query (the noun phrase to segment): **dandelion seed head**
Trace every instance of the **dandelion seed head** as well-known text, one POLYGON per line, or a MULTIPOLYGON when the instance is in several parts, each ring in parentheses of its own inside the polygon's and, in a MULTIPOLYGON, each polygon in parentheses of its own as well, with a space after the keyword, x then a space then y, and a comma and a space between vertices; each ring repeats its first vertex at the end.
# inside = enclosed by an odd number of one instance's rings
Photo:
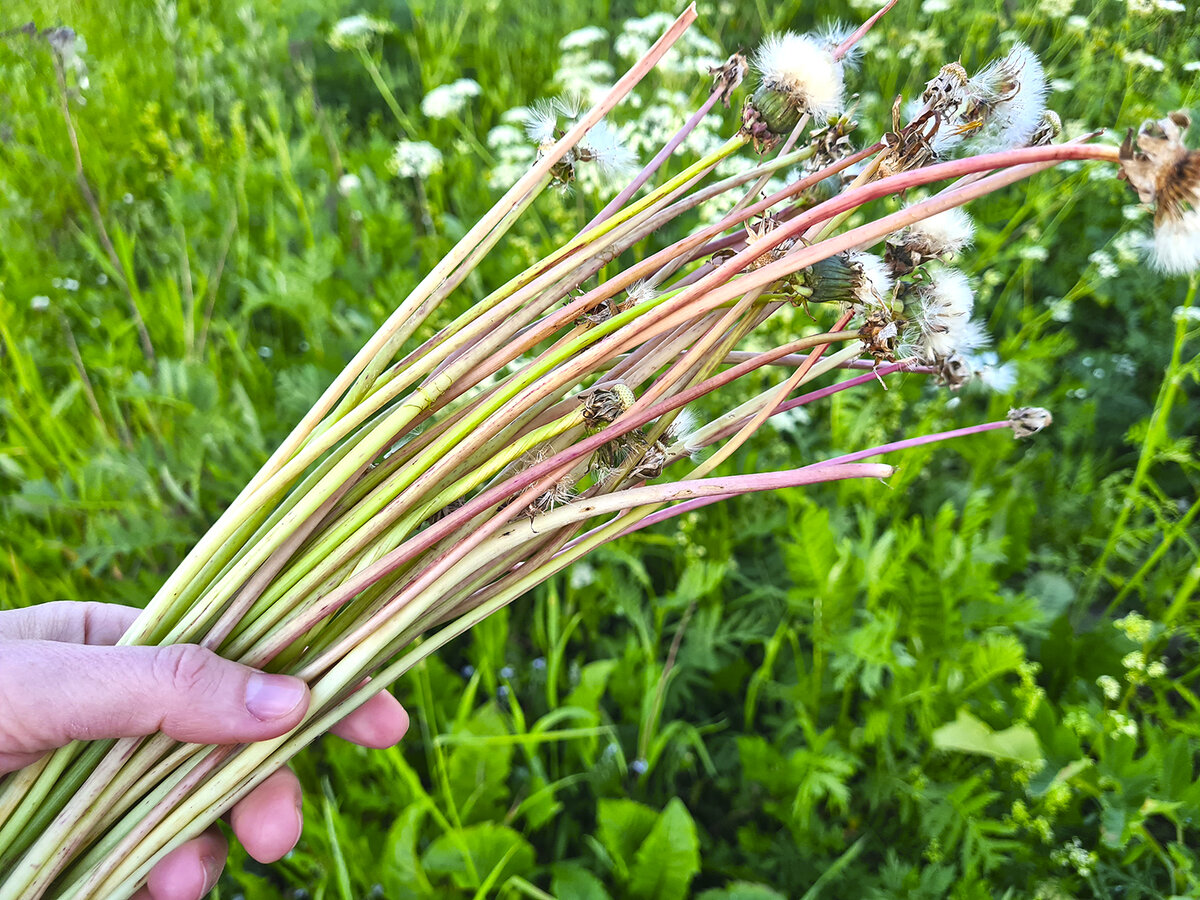
POLYGON ((1155 268, 1168 275, 1178 275, 1200 270, 1200 209, 1193 208, 1186 211, 1178 219, 1168 219, 1154 230, 1150 261, 1155 268))
POLYGON ((590 130, 581 143, 603 177, 610 178, 630 173, 636 165, 637 157, 624 141, 619 132, 605 121, 601 120, 590 130))
POLYGON ((970 89, 972 100, 962 114, 966 123, 981 122, 976 140, 984 150, 994 151, 1027 145, 1040 124, 1045 106, 1047 87, 1042 65, 1034 52, 1023 43, 1016 43, 1005 57, 988 65, 971 80, 970 89))
POLYGON ((788 132, 803 114, 808 113, 817 121, 824 121, 841 109, 844 86, 842 65, 833 59, 831 48, 824 46, 818 38, 809 35, 786 32, 769 36, 764 40, 754 55, 753 65, 762 80, 752 102, 775 133, 788 132))

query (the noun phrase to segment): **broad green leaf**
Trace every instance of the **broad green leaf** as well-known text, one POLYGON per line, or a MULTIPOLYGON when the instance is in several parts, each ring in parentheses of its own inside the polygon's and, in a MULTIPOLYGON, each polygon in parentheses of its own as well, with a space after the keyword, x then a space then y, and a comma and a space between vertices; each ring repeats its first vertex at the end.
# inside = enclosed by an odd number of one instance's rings
POLYGON ((425 870, 431 874, 449 875, 457 887, 465 889, 477 889, 491 876, 498 866, 502 866, 501 876, 492 880, 494 884, 514 875, 528 875, 534 866, 535 856, 533 848, 526 839, 513 829, 491 823, 483 823, 440 836, 427 849, 422 860, 425 870))
POLYGON ((784 895, 765 885, 746 882, 735 882, 722 888, 710 889, 698 895, 697 900, 785 900, 784 895))
POLYGON ((1036 734, 1027 725, 1019 724, 1000 731, 993 731, 988 725, 964 710, 960 710, 955 721, 942 726, 935 730, 932 737, 934 746, 940 749, 978 754, 992 758, 1031 763, 1042 763, 1044 759, 1036 734))
POLYGON ((610 855, 617 869, 617 875, 623 879, 627 876, 639 848, 655 826, 658 814, 649 807, 631 800, 617 799, 603 799, 599 801, 597 818, 598 822, 597 833, 601 842, 610 855))
POLYGON ((571 863, 554 865, 550 891, 553 896, 562 900, 610 900, 610 896, 603 884, 593 873, 577 864, 571 863))
POLYGON ((631 872, 629 889, 631 897, 647 900, 682 900, 687 894, 691 881, 700 870, 699 844, 695 823, 685 805, 677 798, 672 798, 660 815, 638 851, 631 872))

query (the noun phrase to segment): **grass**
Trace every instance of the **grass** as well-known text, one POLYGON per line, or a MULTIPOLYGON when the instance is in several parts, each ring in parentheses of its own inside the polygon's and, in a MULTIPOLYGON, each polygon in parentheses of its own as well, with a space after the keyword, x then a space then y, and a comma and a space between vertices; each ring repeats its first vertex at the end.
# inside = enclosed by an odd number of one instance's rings
MULTIPOLYGON (((1040 177, 974 208, 982 231, 968 260, 1001 355, 1018 366, 1015 395, 931 392, 912 378, 887 394, 837 395, 812 429, 803 420, 737 454, 726 472, 766 469, 918 430, 972 423, 1029 402, 1053 408, 1057 427, 1030 446, 992 436, 904 454, 888 495, 853 484, 737 500, 606 548, 427 663, 396 689, 415 717, 412 735, 399 749, 374 754, 328 741, 301 759, 308 827, 297 851, 269 871, 236 855, 221 897, 519 896, 744 897, 1200 896, 1198 834, 1197 476, 1196 284, 1151 275, 1125 235, 1145 224, 1126 185, 1080 172, 1040 177), (1134 610, 1150 621, 1149 633, 1122 617, 1134 610)), ((87 38, 88 102, 68 106, 102 232, 80 185, 49 52, 20 35, 0 37, 0 486, 0 608, 63 598, 143 603, 397 300, 490 203, 497 152, 485 139, 506 110, 554 92, 558 38, 585 23, 620 24, 657 4, 578 2, 547 7, 477 1, 371 6, 398 26, 376 59, 402 115, 393 114, 358 61, 323 42, 335 19, 361 10, 292 2, 202 11, 185 4, 114 10, 18 1, 1 24, 71 25, 87 38), (386 171, 398 138, 429 140, 444 151, 443 169, 418 186, 386 171), (484 93, 457 121, 423 118, 420 96, 460 76, 477 79, 484 93), (130 304, 145 321, 154 356, 147 355, 130 304), (339 192, 343 174, 356 173, 362 188, 339 192)), ((1116 1, 1081 10, 1086 28, 1040 4, 968 2, 941 13, 903 2, 881 25, 855 84, 864 120, 882 126, 892 99, 956 56, 973 68, 1018 35, 1043 55, 1068 129, 1136 122, 1199 99, 1184 64, 1200 57, 1196 10, 1140 16, 1116 1), (1133 50, 1163 61, 1164 72, 1122 59, 1133 50)), ((866 13, 840 4, 713 4, 699 27, 729 50, 752 45, 768 29, 866 13)), ((511 251, 535 260, 552 235, 587 220, 594 198, 585 192, 540 204, 511 251)), ((481 297, 496 275, 484 266, 468 293, 481 297)))

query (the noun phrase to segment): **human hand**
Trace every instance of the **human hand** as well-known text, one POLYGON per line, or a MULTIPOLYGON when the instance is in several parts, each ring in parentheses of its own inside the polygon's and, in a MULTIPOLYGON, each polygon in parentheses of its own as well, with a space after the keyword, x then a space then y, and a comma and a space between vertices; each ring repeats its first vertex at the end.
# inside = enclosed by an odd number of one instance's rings
MULTIPOLYGON (((19 769, 71 741, 141 736, 160 731, 179 741, 210 744, 248 743, 277 737, 298 725, 311 698, 305 682, 288 676, 266 674, 222 658, 198 646, 112 647, 134 621, 138 609, 104 603, 54 602, 25 609, 0 612, 0 775, 19 769)), ((229 825, 250 856, 263 863, 277 861, 297 843, 302 825, 300 784, 292 770, 282 767, 228 812, 229 825)), ((221 832, 214 827, 171 852, 157 864, 132 900, 198 900, 215 885, 229 850, 221 832)), ((331 730, 340 737, 366 747, 383 748, 397 743, 407 731, 409 717, 396 699, 383 690, 331 730)))

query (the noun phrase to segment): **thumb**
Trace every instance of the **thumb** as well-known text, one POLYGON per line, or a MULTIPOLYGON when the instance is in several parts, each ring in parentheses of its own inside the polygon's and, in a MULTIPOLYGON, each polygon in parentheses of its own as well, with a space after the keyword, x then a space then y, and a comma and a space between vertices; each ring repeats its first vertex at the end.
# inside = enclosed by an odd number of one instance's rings
POLYGON ((310 700, 306 683, 290 676, 266 674, 224 659, 199 646, 186 644, 160 647, 106 647, 33 640, 0 642, 0 755, 42 752, 78 740, 141 736, 160 731, 181 742, 222 744, 250 742, 277 737, 299 724, 310 700))

